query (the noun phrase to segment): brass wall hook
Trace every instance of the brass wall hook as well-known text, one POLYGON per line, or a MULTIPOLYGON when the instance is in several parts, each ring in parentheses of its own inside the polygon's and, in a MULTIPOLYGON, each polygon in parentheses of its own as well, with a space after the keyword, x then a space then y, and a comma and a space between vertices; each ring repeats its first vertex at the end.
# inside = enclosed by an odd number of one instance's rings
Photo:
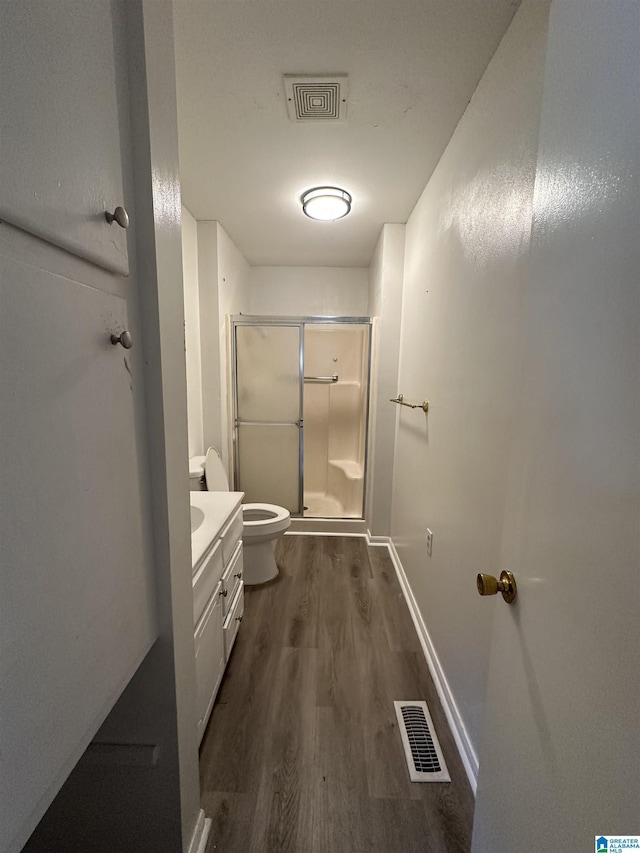
POLYGON ((477 576, 477 587, 478 591, 481 596, 495 595, 500 591, 505 602, 509 603, 513 603, 517 595, 517 588, 514 576, 510 571, 501 571, 500 580, 491 575, 480 573, 477 576))

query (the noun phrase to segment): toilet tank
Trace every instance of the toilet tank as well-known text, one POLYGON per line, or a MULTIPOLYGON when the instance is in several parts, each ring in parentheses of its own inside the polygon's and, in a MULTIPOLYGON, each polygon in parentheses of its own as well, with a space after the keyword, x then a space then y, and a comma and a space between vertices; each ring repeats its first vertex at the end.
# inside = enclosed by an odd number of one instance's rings
POLYGON ((189 477, 190 491, 203 491, 207 489, 204 477, 204 466, 206 457, 201 455, 189 458, 189 477))

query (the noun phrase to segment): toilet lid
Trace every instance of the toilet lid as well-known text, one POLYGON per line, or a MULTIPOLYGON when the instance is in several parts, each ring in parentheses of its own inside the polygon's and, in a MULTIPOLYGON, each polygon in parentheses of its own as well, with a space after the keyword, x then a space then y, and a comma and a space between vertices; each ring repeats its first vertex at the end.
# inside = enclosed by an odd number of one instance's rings
POLYGON ((220 457, 217 450, 213 447, 210 447, 207 452, 205 462, 205 478, 208 491, 229 491, 229 482, 220 457))

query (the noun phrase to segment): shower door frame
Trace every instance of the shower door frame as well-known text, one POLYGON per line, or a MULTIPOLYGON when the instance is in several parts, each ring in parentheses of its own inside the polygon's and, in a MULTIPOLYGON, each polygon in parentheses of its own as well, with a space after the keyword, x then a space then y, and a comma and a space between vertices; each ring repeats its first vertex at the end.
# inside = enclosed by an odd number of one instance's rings
MULTIPOLYGON (((300 416, 298 423, 299 431, 299 505, 297 513, 291 513, 292 517, 304 518, 304 422, 303 418, 304 390, 304 346, 306 325, 359 325, 368 327, 366 370, 367 392, 364 430, 365 440, 362 506, 361 520, 365 518, 368 469, 372 350, 372 332, 373 322, 371 317, 357 316, 293 316, 271 315, 231 315, 231 379, 232 395, 231 430, 233 449, 233 479, 234 489, 238 488, 240 473, 238 433, 238 388, 237 365, 236 330, 237 326, 285 326, 300 328, 299 349, 299 376, 300 398, 299 410, 300 416)), ((344 520, 343 515, 334 520, 344 520)))
POLYGON ((231 358, 232 378, 232 431, 233 453, 233 477, 234 489, 238 488, 240 476, 240 467, 238 434, 240 425, 267 425, 298 426, 299 465, 298 488, 298 511, 290 513, 292 517, 303 517, 304 509, 303 482, 303 465, 304 461, 303 444, 303 390, 304 348, 304 324, 295 318, 268 318, 268 322, 263 318, 246 315, 235 315, 231 317, 232 323, 232 334, 231 338, 232 350, 231 358), (238 420, 238 386, 237 363, 237 342, 236 329, 240 326, 265 326, 299 328, 299 357, 298 361, 299 379, 299 389, 298 420, 294 422, 247 422, 238 420))

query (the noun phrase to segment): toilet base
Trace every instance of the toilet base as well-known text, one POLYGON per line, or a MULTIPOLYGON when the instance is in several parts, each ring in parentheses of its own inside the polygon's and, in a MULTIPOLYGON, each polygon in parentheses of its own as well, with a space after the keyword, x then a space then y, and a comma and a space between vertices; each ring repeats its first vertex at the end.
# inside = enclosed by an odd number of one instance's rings
POLYGON ((279 572, 275 559, 274 551, 279 535, 275 538, 255 543, 246 538, 243 539, 243 578, 245 585, 254 585, 264 583, 275 578, 279 572))

